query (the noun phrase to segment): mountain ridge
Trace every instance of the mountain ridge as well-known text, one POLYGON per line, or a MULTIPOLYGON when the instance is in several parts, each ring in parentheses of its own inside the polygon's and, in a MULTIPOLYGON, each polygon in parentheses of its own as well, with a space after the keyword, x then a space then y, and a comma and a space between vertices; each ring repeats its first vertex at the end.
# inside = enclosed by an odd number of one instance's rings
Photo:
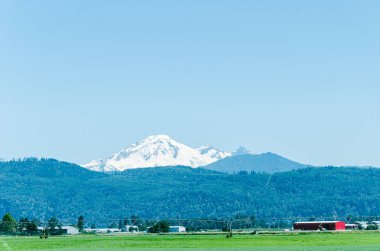
POLYGON ((148 167, 171 166, 181 165, 195 167, 206 165, 231 155, 231 153, 225 152, 209 145, 196 148, 192 148, 176 141, 165 135, 153 135, 127 147, 105 159, 94 160, 81 166, 94 171, 108 172, 111 171, 123 171, 127 169, 143 168, 148 167))
POLYGON ((307 165, 296 162, 283 157, 275 153, 267 152, 268 153, 256 154, 242 154, 230 156, 212 163, 208 165, 201 167, 206 169, 211 170, 228 173, 241 172, 239 171, 254 172, 260 172, 273 173, 289 171, 296 170, 308 167, 311 167, 311 165, 307 165))
POLYGON ((227 174, 201 168, 181 167, 171 167, 136 169, 130 169, 120 173, 107 174, 86 170, 74 164, 53 160, 44 160, 29 159, 21 161, 0 162, 0 216, 9 211, 17 218, 24 217, 46 220, 53 216, 74 223, 79 215, 83 215, 88 223, 109 224, 110 220, 130 215, 137 215, 143 218, 152 219, 158 217, 162 219, 181 217, 195 218, 208 217, 229 217, 242 212, 260 219, 267 218, 302 217, 319 216, 323 217, 355 215, 378 215, 380 211, 380 169, 345 168, 335 167, 308 168, 272 174, 264 173, 245 173, 227 174))

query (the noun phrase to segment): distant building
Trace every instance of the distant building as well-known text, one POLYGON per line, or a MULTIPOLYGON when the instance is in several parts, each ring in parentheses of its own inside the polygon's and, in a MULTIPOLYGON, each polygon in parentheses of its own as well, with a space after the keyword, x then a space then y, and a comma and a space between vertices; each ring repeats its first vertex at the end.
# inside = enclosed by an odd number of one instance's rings
POLYGON ((85 227, 84 232, 93 233, 113 233, 120 232, 120 229, 116 228, 93 228, 95 229, 91 228, 86 228, 85 227))
MULTIPOLYGON (((72 226, 62 226, 60 227, 55 227, 56 234, 60 234, 75 235, 80 233, 78 229, 76 227, 72 226)), ((37 230, 40 232, 44 231, 46 229, 50 229, 48 228, 39 226, 38 228, 37 226, 37 230)))
POLYGON ((72 226, 62 226, 61 229, 61 233, 63 234, 72 235, 79 234, 79 230, 76 227, 72 226))
POLYGON ((310 221, 308 222, 295 222, 293 226, 294 230, 303 230, 316 231, 318 230, 323 231, 325 230, 330 231, 341 230, 345 230, 346 228, 345 222, 339 221, 310 221))
POLYGON ((186 232, 186 228, 182 226, 169 226, 169 232, 177 233, 182 232, 186 232))

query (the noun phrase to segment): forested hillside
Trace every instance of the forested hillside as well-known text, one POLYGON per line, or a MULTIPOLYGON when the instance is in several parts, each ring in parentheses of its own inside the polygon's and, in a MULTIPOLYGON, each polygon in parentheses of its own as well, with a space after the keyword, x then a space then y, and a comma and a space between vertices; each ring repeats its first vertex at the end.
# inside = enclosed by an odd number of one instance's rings
POLYGON ((194 169, 186 167, 170 167, 137 169, 111 175, 89 171, 73 164, 52 160, 27 159, 22 161, 0 162, 0 215, 9 212, 17 218, 26 217, 44 220, 56 215, 61 220, 74 220, 80 215, 84 215, 88 222, 104 222, 108 220, 137 214, 142 218, 171 218, 230 217, 236 214, 252 215, 258 218, 314 216, 380 215, 380 169, 343 168, 339 167, 309 168, 288 172, 269 174, 252 173, 226 174, 203 169, 194 169))
POLYGON ((204 167, 205 169, 228 173, 236 173, 240 171, 244 171, 251 172, 251 171, 258 172, 272 173, 290 171, 305 168, 309 166, 292 161, 276 154, 268 152, 269 153, 257 154, 245 154, 228 157, 222 159, 212 163, 204 167))

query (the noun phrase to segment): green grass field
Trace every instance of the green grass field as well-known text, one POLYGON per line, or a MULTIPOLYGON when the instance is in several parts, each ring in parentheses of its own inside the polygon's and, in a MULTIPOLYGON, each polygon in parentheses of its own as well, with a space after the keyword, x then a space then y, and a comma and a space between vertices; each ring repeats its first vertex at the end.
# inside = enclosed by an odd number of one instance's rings
POLYGON ((291 250, 304 251, 314 250, 329 251, 347 250, 376 251, 380 251, 380 232, 355 232, 349 233, 320 233, 261 235, 235 235, 231 238, 227 238, 223 235, 134 235, 112 236, 89 235, 71 236, 52 237, 42 240, 37 237, 0 237, 0 251, 21 250, 60 250, 64 251, 71 250, 140 250, 149 251, 153 250, 188 251, 194 250, 209 251, 217 250, 246 251, 250 250, 265 251, 291 250))

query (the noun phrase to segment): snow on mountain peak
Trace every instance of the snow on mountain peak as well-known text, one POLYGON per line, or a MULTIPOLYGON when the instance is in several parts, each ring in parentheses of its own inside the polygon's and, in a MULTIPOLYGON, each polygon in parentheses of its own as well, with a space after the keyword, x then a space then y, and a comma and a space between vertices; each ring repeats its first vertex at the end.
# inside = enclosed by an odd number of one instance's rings
MULTIPOLYGON (((219 160, 228 156, 231 156, 231 153, 224 152, 210 145, 206 146, 203 146, 197 149, 202 155, 207 156, 212 159, 216 159, 219 160)), ((211 161, 210 163, 212 163, 211 161)))
POLYGON ((164 134, 161 134, 157 135, 152 135, 146 138, 149 139, 162 139, 171 140, 170 136, 164 134))
POLYGON ((231 153, 221 151, 211 146, 202 147, 195 149, 180 143, 172 139, 166 135, 152 135, 143 140, 129 146, 119 152, 114 154, 110 157, 103 160, 94 160, 82 166, 95 171, 122 171, 128 169, 149 167, 182 165, 186 166, 197 167, 206 165, 231 155, 231 153))

